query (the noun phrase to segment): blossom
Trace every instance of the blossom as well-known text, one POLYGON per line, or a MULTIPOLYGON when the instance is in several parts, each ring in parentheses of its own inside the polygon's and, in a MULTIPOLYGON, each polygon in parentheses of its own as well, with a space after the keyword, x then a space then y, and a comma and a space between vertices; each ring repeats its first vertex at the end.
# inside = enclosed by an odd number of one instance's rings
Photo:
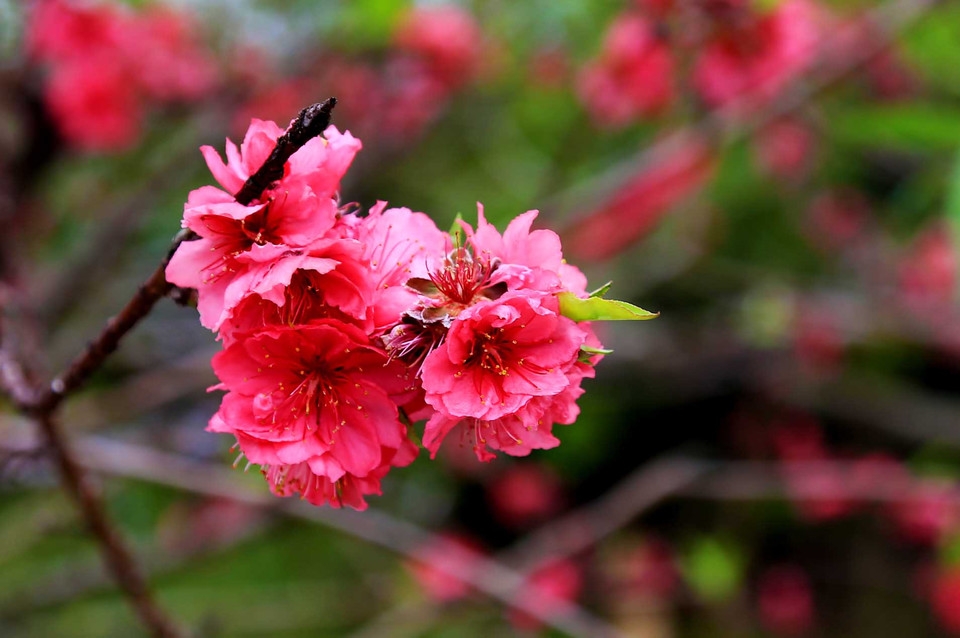
POLYGON ((480 204, 476 229, 463 222, 457 239, 442 233, 426 214, 377 202, 364 216, 356 204, 340 205, 340 182, 361 146, 356 137, 331 127, 290 156, 279 177, 252 200, 237 201, 234 195, 268 159, 283 131, 273 122, 253 120, 240 147, 227 139, 225 160, 212 146, 200 149, 219 187, 206 186, 189 193, 182 224, 198 237, 181 244, 166 269, 169 282, 197 290, 201 322, 215 332, 225 347, 212 361, 225 395, 207 430, 235 435, 241 454, 260 467, 272 491, 279 496, 298 494, 312 504, 366 508, 365 496, 380 493, 381 481, 391 469, 412 463, 418 448, 407 439, 407 424, 425 419, 424 444, 434 456, 445 437, 458 427, 480 460, 490 460, 495 449, 516 457, 560 444, 551 428, 576 420, 582 379, 593 376, 600 345, 582 311, 570 311, 571 299, 586 298, 586 277, 564 261, 559 237, 551 231, 531 229, 538 212, 529 211, 512 220, 502 235, 486 220, 480 204))
POLYGON ((476 539, 459 533, 444 532, 417 549, 411 560, 406 562, 406 566, 426 594, 437 602, 446 603, 465 598, 473 589, 464 578, 477 571, 487 552, 476 539))
POLYGON ((78 3, 59 0, 41 0, 30 8, 26 30, 26 49, 31 58, 50 68, 43 90, 44 99, 50 115, 67 142, 83 150, 116 151, 132 146, 140 132, 141 118, 145 105, 181 99, 200 99, 216 82, 217 69, 213 59, 201 44, 187 15, 168 8, 152 8, 139 12, 125 11, 110 3, 78 3))
POLYGON ((104 57, 97 55, 82 59, 78 59, 59 65, 51 74, 44 90, 44 99, 46 106, 66 141, 78 148, 90 151, 113 151, 125 149, 132 145, 139 134, 143 109, 141 97, 131 83, 125 70, 112 64, 103 64, 104 57))
POLYGON ((427 8, 418 7, 410 11, 400 23, 395 39, 397 46, 402 50, 415 54, 426 63, 432 75, 449 88, 455 88, 470 80, 479 68, 481 52, 481 33, 471 15, 459 7, 450 4, 427 8))
MULTIPOLYGON (((410 381, 403 366, 389 364, 385 354, 370 343, 367 335, 357 328, 334 319, 322 319, 303 326, 268 328, 228 347, 213 358, 214 370, 228 392, 208 428, 212 431, 233 433, 243 453, 252 462, 273 467, 306 463, 312 473, 334 482, 369 477, 396 458, 404 461, 409 455, 402 453, 408 445, 405 426, 401 422, 394 398, 409 390, 410 381)), ((303 467, 286 471, 296 480, 289 484, 300 486, 313 497, 316 487, 306 482, 303 467)), ((274 480, 275 490, 288 490, 274 480)), ((278 481, 282 472, 278 469, 273 475, 278 481)))
POLYGON ((565 499, 562 485, 559 477, 545 466, 535 464, 526 463, 511 466, 487 485, 486 497, 494 517, 502 524, 515 529, 529 528, 548 519, 562 509, 565 499))
POLYGON ((362 477, 345 473, 340 479, 332 480, 328 475, 316 473, 308 462, 265 466, 263 473, 273 493, 283 498, 298 494, 305 500, 314 505, 320 506, 328 504, 335 508, 346 506, 362 511, 368 508, 364 496, 381 494, 381 481, 391 468, 405 466, 412 462, 416 456, 417 450, 412 442, 406 441, 397 449, 381 448, 382 460, 381 465, 362 477))
POLYGON ((807 574, 799 567, 791 565, 779 565, 768 569, 761 575, 758 585, 757 604, 761 622, 766 629, 778 635, 797 635, 806 633, 815 622, 815 609, 813 593, 807 574))
POLYGON ((527 612, 524 608, 531 608, 544 617, 559 613, 580 595, 583 587, 583 576, 581 568, 574 562, 568 559, 549 559, 535 568, 525 582, 519 594, 519 600, 523 606, 511 609, 507 618, 513 626, 520 631, 535 631, 541 628, 541 622, 527 612))
POLYGON ((816 55, 819 28, 815 8, 806 0, 785 0, 769 13, 759 16, 750 16, 746 26, 724 25, 698 56, 693 71, 693 84, 710 105, 721 106, 740 100, 767 99, 774 97, 788 82, 807 69, 816 55))
POLYGON ((564 372, 576 362, 586 334, 573 321, 559 315, 555 296, 518 293, 508 293, 498 300, 480 303, 465 310, 454 320, 442 345, 425 358, 422 371, 422 381, 428 403, 446 415, 491 420, 515 413, 535 396, 555 396, 570 384, 564 372))
POLYGON ((577 83, 577 93, 595 121, 601 125, 612 128, 620 128, 641 118, 662 113, 674 99, 675 90, 673 77, 674 65, 668 42, 657 34, 654 25, 642 16, 627 12, 618 17, 607 32, 600 55, 580 71, 577 83))

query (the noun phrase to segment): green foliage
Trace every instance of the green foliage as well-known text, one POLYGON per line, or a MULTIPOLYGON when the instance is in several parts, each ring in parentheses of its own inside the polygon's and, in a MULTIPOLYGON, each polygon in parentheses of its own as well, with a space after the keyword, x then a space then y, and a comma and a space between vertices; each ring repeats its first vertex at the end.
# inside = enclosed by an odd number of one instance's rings
POLYGON ((745 561, 741 550, 730 542, 711 536, 703 536, 692 541, 681 559, 681 569, 696 593, 703 599, 710 602, 719 602, 729 599, 740 589, 744 577, 745 561))

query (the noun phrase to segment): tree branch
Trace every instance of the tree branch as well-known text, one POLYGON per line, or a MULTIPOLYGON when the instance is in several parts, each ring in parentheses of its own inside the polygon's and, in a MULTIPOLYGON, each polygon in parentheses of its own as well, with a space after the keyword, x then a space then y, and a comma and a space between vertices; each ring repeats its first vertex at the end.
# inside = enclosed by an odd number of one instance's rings
MULTIPOLYGON (((25 408, 36 414, 50 414, 72 392, 79 388, 118 346, 121 339, 149 313, 157 302, 173 290, 174 286, 166 280, 165 270, 180 243, 198 238, 192 231, 185 229, 175 237, 167 254, 152 274, 120 312, 109 320, 105 328, 70 365, 67 370, 55 378, 37 401, 25 408)), ((239 203, 246 205, 258 198, 269 185, 282 177, 284 165, 290 156, 310 140, 323 132, 329 124, 336 99, 330 98, 323 102, 304 108, 277 141, 273 150, 265 162, 244 184, 235 196, 239 203)))
POLYGON ((126 594, 138 616, 149 629, 152 636, 159 638, 176 638, 182 634, 154 601, 145 579, 132 555, 107 515, 103 504, 80 465, 73 456, 52 416, 46 413, 37 417, 36 421, 48 442, 65 488, 76 502, 90 531, 96 539, 108 569, 116 582, 126 594))
MULTIPOLYGON (((0 317, 0 391, 8 394, 20 411, 31 416, 48 441, 64 486, 74 499, 100 548, 109 571, 153 636, 167 638, 177 637, 181 633, 156 604, 135 560, 107 515, 106 509, 69 447, 54 417, 55 411, 68 395, 83 385, 119 345, 122 338, 148 314, 156 303, 175 287, 166 280, 166 268, 180 244, 198 237, 191 231, 185 229, 176 236, 163 260, 118 314, 109 320, 105 328, 70 365, 45 388, 34 382, 35 375, 6 348, 2 341, 2 317, 0 317)), ((303 109, 279 139, 267 160, 243 185, 236 195, 237 202, 247 205, 260 196, 265 189, 283 176, 284 165, 290 156, 329 125, 335 97, 303 109)))

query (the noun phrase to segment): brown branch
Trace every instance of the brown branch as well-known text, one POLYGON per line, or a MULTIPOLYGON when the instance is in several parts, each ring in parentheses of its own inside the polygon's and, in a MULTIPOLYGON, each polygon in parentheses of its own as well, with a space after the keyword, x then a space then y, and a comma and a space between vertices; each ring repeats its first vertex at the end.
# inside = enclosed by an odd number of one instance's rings
POLYGON ((325 101, 304 108, 292 122, 285 133, 279 137, 273 150, 262 166, 250 177, 236 194, 235 198, 239 203, 247 205, 257 198, 274 182, 282 178, 286 161, 307 142, 321 134, 330 124, 332 111, 338 101, 332 97, 325 101))
MULTIPOLYGON (((157 302, 173 290, 174 286, 167 281, 165 272, 171 258, 181 243, 198 238, 194 232, 184 229, 174 240, 166 256, 147 280, 118 314, 109 320, 105 328, 70 365, 65 372, 56 377, 37 401, 25 408, 36 414, 49 414, 72 392, 79 388, 118 346, 121 339, 149 313, 157 302)), ((255 200, 273 182, 282 177, 284 165, 290 156, 329 125, 332 111, 336 103, 336 98, 330 98, 324 102, 307 107, 292 121, 287 131, 277 141, 273 151, 264 163, 244 184, 236 195, 236 201, 245 205, 255 200)))
MULTIPOLYGON (((0 341, 0 390, 9 395, 19 410, 32 416, 48 442, 65 488, 75 500, 102 553, 109 571, 153 636, 164 638, 180 636, 180 632, 156 604, 135 560, 107 515, 105 507, 69 447, 54 418, 54 412, 68 395, 83 385, 119 345, 121 339, 147 315, 158 301, 174 289, 165 276, 166 266, 181 243, 198 238, 192 231, 185 229, 177 235, 163 260, 125 306, 74 361, 44 389, 32 381, 35 375, 0 341)), ((237 201, 245 205, 257 199, 270 184, 282 177, 285 163, 290 156, 329 125, 335 97, 303 109, 279 139, 267 160, 244 184, 236 195, 237 201)), ((0 339, 4 336, 0 320, 0 339)))
POLYGON ((149 629, 152 636, 159 638, 176 638, 181 634, 164 612, 157 606, 134 558, 108 517, 101 499, 69 449, 53 417, 47 413, 37 417, 36 421, 46 438, 59 471, 64 487, 76 502, 90 531, 96 539, 108 569, 116 582, 129 599, 136 613, 149 629))
POLYGON ((196 493, 233 500, 253 506, 266 508, 296 518, 319 523, 408 557, 426 562, 433 568, 469 584, 476 590, 508 606, 522 610, 547 625, 572 636, 616 638, 622 633, 574 603, 552 600, 549 610, 530 597, 517 595, 525 590, 526 576, 494 559, 469 553, 459 546, 414 525, 373 509, 361 512, 316 507, 298 499, 280 499, 239 479, 237 471, 137 445, 85 435, 78 443, 83 464, 88 470, 143 480, 196 493), (425 546, 442 546, 442 551, 430 556, 418 555, 425 546))

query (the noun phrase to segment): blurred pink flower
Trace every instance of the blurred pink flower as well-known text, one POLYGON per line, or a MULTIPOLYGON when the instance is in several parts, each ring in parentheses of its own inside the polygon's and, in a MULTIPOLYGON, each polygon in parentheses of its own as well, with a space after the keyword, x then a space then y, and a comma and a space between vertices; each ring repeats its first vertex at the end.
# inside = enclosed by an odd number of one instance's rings
MULTIPOLYGON (((583 576, 580 567, 570 559, 549 560, 535 569, 528 578, 519 595, 521 601, 532 606, 546 616, 556 612, 564 605, 575 601, 583 589, 583 576)), ((542 623, 518 607, 509 612, 508 619, 515 628, 521 631, 535 631, 541 628, 542 623)))
POLYGON ((660 157, 624 183, 620 188, 568 228, 562 235, 568 252, 584 260, 600 260, 612 257, 650 233, 672 208, 701 189, 712 176, 715 163, 713 153, 704 141, 695 137, 686 137, 677 145, 664 150, 665 157, 660 157))
POLYGON ((630 556, 625 586, 632 593, 638 596, 665 600, 673 597, 681 582, 681 575, 673 548, 665 540, 648 535, 630 556))
POLYGON ((31 7, 26 26, 26 48, 29 54, 38 59, 57 62, 70 58, 83 58, 100 53, 106 49, 118 48, 128 41, 127 30, 129 15, 120 10, 117 5, 104 2, 76 2, 69 0, 38 0, 31 7))
POLYGON ((577 82, 577 93, 596 123, 611 128, 619 128, 644 117, 658 114, 665 110, 674 99, 673 59, 667 42, 656 33, 655 26, 640 15, 625 13, 616 18, 606 35, 600 55, 581 70, 577 82))
POLYGON ((73 59, 54 68, 44 89, 44 97, 48 110, 67 142, 84 151, 120 151, 128 148, 135 143, 139 135, 144 106, 141 98, 126 69, 110 63, 104 64, 104 57, 96 56, 73 59))
POLYGON ((128 44, 123 53, 131 67, 133 76, 146 94, 158 100, 198 100, 214 88, 218 80, 219 71, 216 63, 200 39, 197 27, 187 14, 161 5, 152 5, 136 15, 130 26, 128 44))
POLYGON ((840 250, 847 247, 864 232, 871 215, 871 205, 863 194, 857 191, 848 189, 836 189, 824 192, 814 199, 807 213, 807 233, 814 244, 827 250, 840 250))
POLYGON ((477 568, 476 561, 486 553, 479 542, 472 538, 462 534, 445 532, 434 542, 429 542, 420 548, 406 565, 426 594, 434 600, 443 603, 450 602, 466 597, 472 589, 469 584, 455 575, 443 569, 443 565, 450 565, 457 572, 471 572, 477 568))
POLYGON ((699 54, 693 70, 693 84, 710 105, 721 106, 742 100, 767 100, 778 94, 788 82, 807 69, 816 56, 820 29, 816 6, 807 0, 784 0, 768 13, 754 16, 744 24, 720 25, 716 33, 699 54))
POLYGON ((932 608, 937 619, 942 627, 953 634, 960 634, 960 567, 954 565, 946 568, 935 577, 930 595, 932 608))
POLYGON ((431 7, 414 7, 401 20, 394 39, 398 48, 416 56, 426 64, 432 76, 439 80, 450 91, 470 81, 478 71, 482 52, 482 34, 472 15, 457 5, 444 4, 431 7))
POLYGON ((502 524, 513 529, 525 529, 545 521, 562 509, 565 500, 562 485, 556 474, 542 464, 524 463, 510 466, 487 484, 486 495, 494 517, 502 524))
POLYGON ((934 313, 951 303, 954 297, 957 284, 958 258, 949 229, 936 224, 922 231, 902 258, 899 268, 899 282, 900 290, 908 307, 921 314, 934 313))
POLYGON ((67 142, 83 150, 118 151, 131 146, 139 136, 143 111, 147 105, 173 100, 201 99, 214 85, 219 71, 215 61, 196 36, 196 31, 186 14, 158 6, 138 12, 124 10, 113 4, 41 0, 32 6, 28 14, 26 44, 29 55, 49 67, 49 76, 43 89, 47 109, 67 142))
POLYGON ((793 347, 796 357, 809 371, 820 374, 830 374, 837 371, 842 363, 846 348, 843 335, 838 324, 838 319, 830 313, 830 309, 823 306, 816 307, 804 304, 798 313, 793 330, 793 347))
POLYGON ((794 636, 805 633, 814 625, 815 611, 813 591, 806 573, 802 568, 792 565, 779 565, 765 570, 760 576, 757 587, 757 604, 761 623, 768 631, 780 635, 794 636))
POLYGON ((801 120, 793 118, 784 118, 767 125, 760 129, 754 141, 754 152, 760 167, 768 173, 783 180, 796 182, 802 179, 808 173, 812 166, 816 140, 812 129, 801 120))
POLYGON ((958 491, 950 482, 939 482, 929 479, 915 479, 913 487, 909 491, 907 498, 893 501, 887 506, 887 514, 895 525, 897 533, 906 541, 920 545, 934 546, 944 539, 948 532, 955 529, 960 519, 960 512, 957 507, 958 491))

